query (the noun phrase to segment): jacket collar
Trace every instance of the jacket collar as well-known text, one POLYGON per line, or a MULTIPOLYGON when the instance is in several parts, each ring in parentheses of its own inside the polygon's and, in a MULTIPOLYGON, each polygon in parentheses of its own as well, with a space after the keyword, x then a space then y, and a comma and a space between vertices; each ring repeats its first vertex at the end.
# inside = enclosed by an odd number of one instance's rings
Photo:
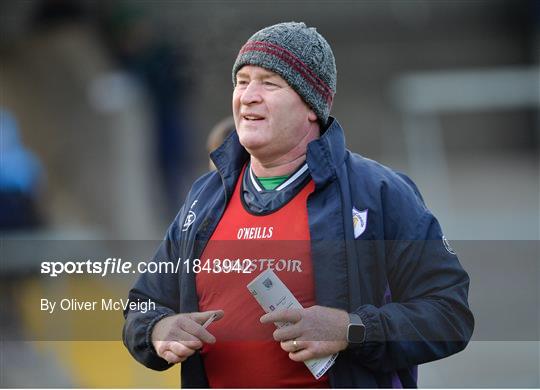
POLYGON ((345 161, 345 141, 343 129, 337 120, 333 117, 329 117, 329 124, 326 130, 320 138, 308 144, 307 157, 307 162, 313 179, 315 183, 316 187, 322 187, 337 178, 336 173, 336 169, 345 161))
MULTIPOLYGON (((317 187, 322 187, 336 178, 336 168, 340 166, 344 161, 345 157, 345 139, 343 129, 337 120, 333 117, 329 117, 329 125, 320 138, 308 144, 307 153, 307 163, 314 181, 317 187)), ((249 158, 249 153, 240 145, 237 133, 233 131, 225 140, 221 146, 209 155, 216 166, 225 183, 226 183, 232 178, 236 181, 243 167, 249 158)))
POLYGON ((210 157, 222 178, 224 183, 228 199, 232 195, 236 181, 240 174, 244 165, 249 159, 249 154, 239 142, 238 134, 234 130, 225 140, 220 147, 219 147, 210 154, 210 157))

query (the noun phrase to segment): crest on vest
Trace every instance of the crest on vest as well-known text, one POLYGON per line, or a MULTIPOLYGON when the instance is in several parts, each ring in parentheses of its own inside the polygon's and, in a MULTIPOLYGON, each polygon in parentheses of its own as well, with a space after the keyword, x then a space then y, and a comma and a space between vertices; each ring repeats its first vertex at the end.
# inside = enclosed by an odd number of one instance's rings
POLYGON ((352 210, 352 217, 353 221, 354 233, 355 238, 357 238, 361 236, 364 232, 367 226, 367 221, 368 209, 367 209, 360 211, 353 207, 352 210))

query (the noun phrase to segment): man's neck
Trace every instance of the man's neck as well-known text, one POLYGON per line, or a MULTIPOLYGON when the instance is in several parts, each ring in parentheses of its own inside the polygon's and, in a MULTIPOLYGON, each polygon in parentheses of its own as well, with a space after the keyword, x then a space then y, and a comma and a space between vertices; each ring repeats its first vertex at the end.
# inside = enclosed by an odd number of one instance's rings
POLYGON ((306 154, 303 154, 292 160, 276 161, 268 163, 262 162, 255 157, 251 155, 251 168, 257 177, 270 177, 290 175, 295 171, 305 162, 306 158, 306 154))
POLYGON ((270 177, 290 175, 294 172, 306 161, 307 151, 307 147, 310 142, 319 138, 320 136, 320 130, 319 126, 316 122, 311 124, 305 135, 295 147, 281 155, 275 156, 277 155, 260 155, 257 153, 251 153, 251 168, 257 177, 270 177))

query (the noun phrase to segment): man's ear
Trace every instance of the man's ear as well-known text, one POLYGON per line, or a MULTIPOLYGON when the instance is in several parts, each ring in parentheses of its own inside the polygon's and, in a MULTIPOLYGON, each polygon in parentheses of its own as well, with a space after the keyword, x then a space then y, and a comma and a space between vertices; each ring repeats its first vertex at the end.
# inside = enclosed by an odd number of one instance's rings
POLYGON ((315 122, 319 119, 318 118, 314 111, 312 110, 310 110, 308 114, 308 120, 311 122, 315 122))

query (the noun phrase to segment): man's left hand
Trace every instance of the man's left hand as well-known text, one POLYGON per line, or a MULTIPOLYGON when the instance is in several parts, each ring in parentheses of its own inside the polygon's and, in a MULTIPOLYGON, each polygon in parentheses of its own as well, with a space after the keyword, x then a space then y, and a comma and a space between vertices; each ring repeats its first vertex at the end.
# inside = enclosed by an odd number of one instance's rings
POLYGON ((331 355, 347 348, 347 327, 349 323, 349 317, 347 311, 321 306, 314 306, 304 309, 289 309, 272 312, 261 317, 260 321, 264 323, 281 322, 291 324, 274 330, 273 336, 276 341, 280 341, 282 350, 289 352, 289 358, 294 361, 302 362, 310 359, 323 357, 331 355))

